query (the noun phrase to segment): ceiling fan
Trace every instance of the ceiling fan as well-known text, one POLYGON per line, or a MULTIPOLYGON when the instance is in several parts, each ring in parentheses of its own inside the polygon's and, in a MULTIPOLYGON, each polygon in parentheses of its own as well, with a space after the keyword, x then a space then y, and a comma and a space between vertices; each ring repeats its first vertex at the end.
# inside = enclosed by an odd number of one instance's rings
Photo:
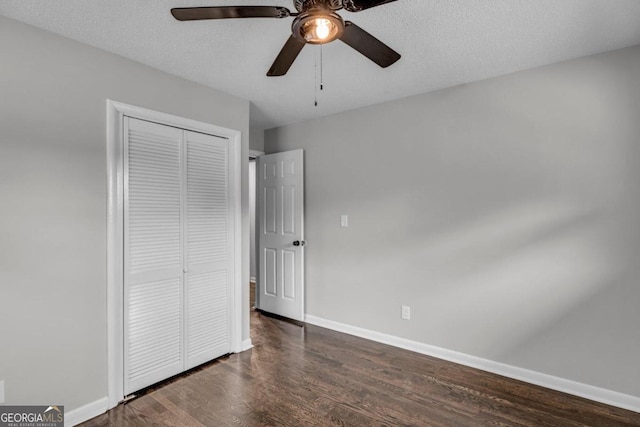
POLYGON ((324 44, 339 39, 385 69, 400 59, 401 55, 366 31, 349 21, 344 21, 335 11, 344 9, 350 12, 357 12, 392 2, 397 0, 293 0, 297 12, 292 12, 285 7, 271 6, 230 6, 173 8, 170 13, 179 21, 238 18, 280 18, 295 17, 292 26, 292 33, 269 70, 266 76, 280 76, 285 75, 305 44, 324 44))

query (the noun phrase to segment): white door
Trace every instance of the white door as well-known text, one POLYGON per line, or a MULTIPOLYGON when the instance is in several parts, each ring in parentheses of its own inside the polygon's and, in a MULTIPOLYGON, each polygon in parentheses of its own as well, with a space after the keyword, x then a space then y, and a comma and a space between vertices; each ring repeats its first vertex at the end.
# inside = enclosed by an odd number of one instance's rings
POLYGON ((125 118, 125 190, 124 277, 125 290, 124 307, 125 395, 181 372, 183 364, 182 353, 183 244, 181 204, 181 194, 182 130, 130 118, 125 118))
POLYGON ((232 269, 232 228, 228 192, 228 140, 136 119, 125 117, 124 177, 124 391, 126 395, 229 352, 230 348, 229 317, 229 300, 232 269))
POLYGON ((258 282, 259 294, 257 301, 261 310, 300 321, 304 321, 304 262, 303 183, 303 149, 260 156, 257 167, 257 191, 259 247, 259 269, 258 282))
POLYGON ((186 218, 184 231, 185 239, 185 295, 185 335, 184 339, 185 351, 185 371, 229 352, 230 348, 230 300, 233 270, 233 218, 230 204, 229 161, 228 139, 194 132, 184 131, 186 174, 185 178, 186 196, 184 212, 186 218))

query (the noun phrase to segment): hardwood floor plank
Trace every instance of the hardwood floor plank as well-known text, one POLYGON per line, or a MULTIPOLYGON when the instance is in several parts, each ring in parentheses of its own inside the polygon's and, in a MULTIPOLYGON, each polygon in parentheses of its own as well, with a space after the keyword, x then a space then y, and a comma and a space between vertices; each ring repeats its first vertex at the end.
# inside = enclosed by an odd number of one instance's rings
POLYGON ((251 331, 254 348, 244 353, 231 355, 170 380, 135 399, 85 423, 83 427, 210 426, 219 427, 296 426, 392 426, 471 427, 482 426, 511 427, 601 427, 640 426, 640 414, 605 405, 482 371, 310 325, 302 327, 251 312, 251 331))

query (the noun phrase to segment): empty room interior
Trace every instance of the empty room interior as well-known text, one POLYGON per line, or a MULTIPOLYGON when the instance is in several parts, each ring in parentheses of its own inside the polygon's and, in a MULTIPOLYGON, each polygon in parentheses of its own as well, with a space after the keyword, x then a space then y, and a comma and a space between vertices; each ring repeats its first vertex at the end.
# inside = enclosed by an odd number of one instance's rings
POLYGON ((218 1, 0 0, 0 427, 29 411, 59 414, 60 426, 594 426, 640 426, 640 2, 636 0, 222 0, 218 1))

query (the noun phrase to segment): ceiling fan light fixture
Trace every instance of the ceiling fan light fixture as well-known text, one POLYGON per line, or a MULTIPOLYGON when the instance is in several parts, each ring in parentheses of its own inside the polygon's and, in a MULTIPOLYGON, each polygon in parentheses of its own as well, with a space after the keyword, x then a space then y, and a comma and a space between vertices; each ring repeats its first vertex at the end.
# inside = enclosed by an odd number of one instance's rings
POLYGON ((174 19, 181 21, 233 19, 238 18, 294 18, 292 25, 292 33, 288 38, 268 72, 267 76, 282 76, 286 74, 306 44, 325 44, 339 39, 343 42, 381 67, 385 68, 397 62, 401 55, 369 33, 350 21, 345 21, 335 12, 342 9, 352 12, 357 12, 397 1, 398 0, 294 0, 294 5, 297 11, 292 13, 289 9, 279 6, 231 6, 183 7, 170 9, 174 19))
POLYGON ((314 10, 301 13, 294 21, 292 27, 294 36, 305 43, 314 44, 324 44, 333 41, 341 36, 344 30, 344 22, 340 16, 333 12, 326 10, 314 10))

